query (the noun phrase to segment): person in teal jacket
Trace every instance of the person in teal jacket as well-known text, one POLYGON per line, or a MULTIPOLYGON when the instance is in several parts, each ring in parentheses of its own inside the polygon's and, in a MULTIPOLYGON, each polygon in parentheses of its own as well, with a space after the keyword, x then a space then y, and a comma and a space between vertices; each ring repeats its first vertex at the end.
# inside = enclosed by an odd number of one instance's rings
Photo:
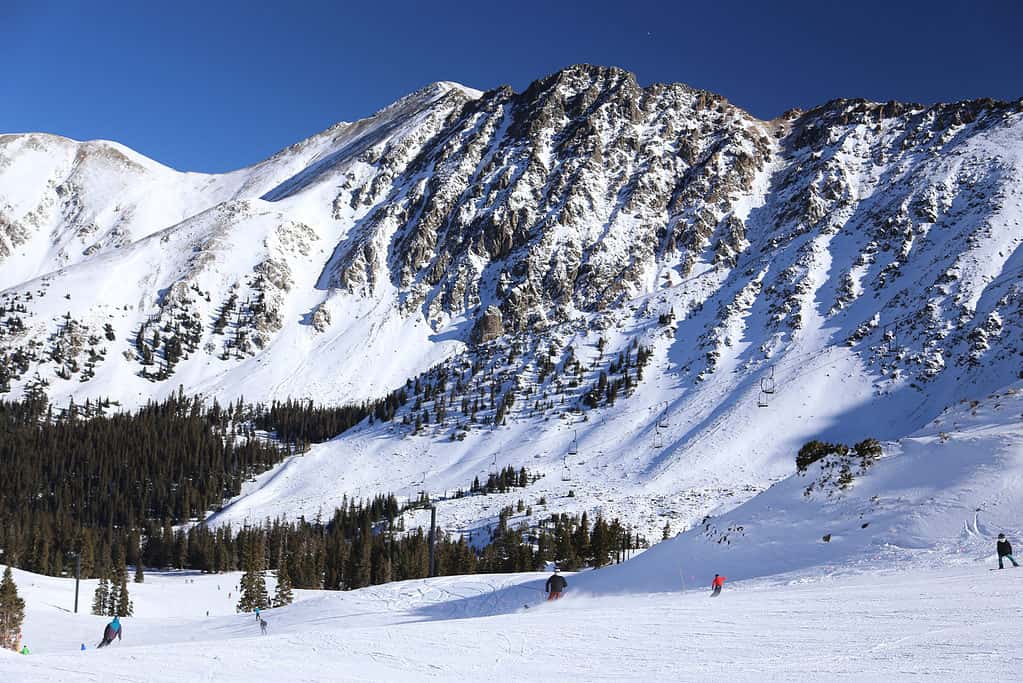
POLYGON ((106 626, 102 640, 97 646, 97 648, 101 648, 111 643, 115 637, 120 640, 122 637, 123 630, 119 621, 119 617, 115 616, 113 620, 106 626))

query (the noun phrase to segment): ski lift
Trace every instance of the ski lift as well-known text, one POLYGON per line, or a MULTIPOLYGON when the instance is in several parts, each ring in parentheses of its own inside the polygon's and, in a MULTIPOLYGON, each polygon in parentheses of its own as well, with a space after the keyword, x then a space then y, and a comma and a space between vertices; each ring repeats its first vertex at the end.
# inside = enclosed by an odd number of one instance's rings
POLYGON ((578 451, 577 430, 573 432, 576 434, 568 450, 568 455, 577 455, 578 451))
POLYGON ((660 414, 657 425, 658 429, 664 429, 669 426, 668 417, 667 402, 665 402, 665 407, 664 411, 660 414))
POLYGON ((771 394, 775 393, 775 382, 772 377, 768 376, 769 377, 762 377, 760 381, 760 386, 762 394, 771 394))
POLYGON ((765 391, 761 391, 758 398, 757 406, 762 408, 764 407, 768 407, 768 395, 765 391))
POLYGON ((653 446, 656 450, 657 449, 663 448, 664 445, 661 433, 659 429, 655 429, 655 433, 654 437, 653 446))
POLYGON ((571 481, 571 472, 567 460, 567 455, 563 459, 563 467, 561 476, 561 480, 566 482, 571 481))

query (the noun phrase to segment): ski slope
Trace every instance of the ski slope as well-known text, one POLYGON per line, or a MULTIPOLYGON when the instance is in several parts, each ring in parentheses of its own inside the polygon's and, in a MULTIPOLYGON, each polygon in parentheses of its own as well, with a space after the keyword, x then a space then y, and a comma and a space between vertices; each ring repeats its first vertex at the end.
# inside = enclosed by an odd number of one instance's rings
POLYGON ((270 634, 261 637, 252 615, 185 615, 198 593, 210 594, 210 584, 226 577, 198 577, 195 584, 183 584, 184 576, 151 577, 152 585, 132 586, 133 595, 163 594, 152 609, 141 599, 137 617, 124 619, 125 639, 100 652, 92 649, 105 623, 102 618, 70 615, 40 597, 60 592, 66 605, 73 581, 17 575, 30 606, 24 633, 33 655, 0 654, 5 681, 225 681, 600 680, 864 680, 916 679, 1008 681, 1023 663, 1018 624, 1023 571, 988 572, 982 563, 965 566, 905 572, 869 571, 849 576, 824 572, 729 583, 721 597, 711 600, 703 586, 711 577, 694 577, 690 590, 620 596, 590 595, 572 591, 558 604, 536 603, 542 575, 517 575, 445 578, 400 583, 345 593, 300 592, 296 604, 264 612, 270 634), (83 639, 90 650, 76 651, 83 639))
MULTIPOLYGON (((1011 680, 1023 661, 1019 615, 1023 605, 1023 570, 996 571, 995 537, 1003 531, 1018 548, 1023 537, 1023 382, 979 400, 955 405, 918 432, 888 444, 879 460, 856 475, 846 489, 827 487, 825 460, 619 565, 569 575, 569 595, 559 603, 543 603, 544 574, 473 575, 398 582, 349 592, 297 591, 294 605, 264 612, 270 634, 261 636, 253 616, 234 614, 239 574, 150 573, 143 585, 130 585, 136 615, 125 620, 125 640, 103 651, 92 650, 106 619, 71 612, 73 580, 14 573, 28 606, 24 634, 33 655, 0 654, 5 681, 82 680, 174 681, 275 679, 316 681, 495 680, 877 680, 882 679, 1011 680), (709 600, 706 588, 715 572, 730 577, 722 597, 709 600)), ((83 581, 81 605, 86 612, 96 581, 83 581)))

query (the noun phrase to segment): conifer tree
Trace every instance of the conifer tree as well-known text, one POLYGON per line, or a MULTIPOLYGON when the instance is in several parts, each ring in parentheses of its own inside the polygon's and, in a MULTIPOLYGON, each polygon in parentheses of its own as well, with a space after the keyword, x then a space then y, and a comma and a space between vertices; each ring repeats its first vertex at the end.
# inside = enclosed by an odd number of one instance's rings
POLYGON ((109 593, 109 588, 107 580, 103 575, 100 579, 94 595, 94 600, 92 606, 92 614, 99 616, 106 615, 109 593))
POLYGON ((251 612, 257 608, 264 609, 269 606, 268 596, 263 573, 263 556, 261 544, 257 544, 253 534, 249 534, 246 539, 243 567, 244 573, 241 580, 241 593, 237 607, 238 611, 245 612, 251 612))
POLYGON ((282 545, 277 561, 277 568, 276 572, 277 582, 272 607, 281 607, 293 603, 292 584, 287 564, 287 559, 282 545))
POLYGON ((142 563, 140 558, 135 566, 134 583, 144 583, 144 572, 142 563))
POLYGON ((107 577, 108 588, 106 610, 106 616, 113 616, 117 615, 119 591, 119 582, 117 579, 117 573, 115 568, 111 568, 108 572, 107 577))
POLYGON ((107 616, 131 616, 133 609, 127 586, 127 569, 123 553, 118 549, 115 555, 112 567, 108 575, 107 616))
POLYGON ((16 585, 13 578, 12 570, 9 565, 4 571, 3 578, 0 582, 0 647, 16 651, 24 617, 24 600, 18 596, 16 585))
POLYGON ((120 584, 117 593, 117 604, 115 614, 120 617, 132 616, 133 612, 133 604, 130 598, 127 585, 127 574, 126 567, 122 566, 120 577, 120 584))

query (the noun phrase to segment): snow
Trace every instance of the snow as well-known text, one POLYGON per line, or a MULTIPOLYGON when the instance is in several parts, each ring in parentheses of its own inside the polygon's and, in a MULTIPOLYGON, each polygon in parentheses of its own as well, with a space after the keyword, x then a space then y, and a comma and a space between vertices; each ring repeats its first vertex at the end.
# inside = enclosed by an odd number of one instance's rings
MULTIPOLYGON (((294 605, 263 612, 271 633, 261 637, 251 616, 234 614, 225 593, 238 583, 238 574, 203 576, 183 572, 149 573, 143 585, 131 584, 137 615, 125 620, 125 640, 104 651, 77 652, 78 643, 97 639, 105 619, 68 613, 73 581, 15 573, 29 610, 24 633, 33 655, 4 660, 8 680, 124 678, 156 681, 210 678, 226 681, 285 675, 289 680, 463 680, 468 677, 510 680, 871 680, 914 677, 949 680, 1008 680, 1023 662, 1018 623, 1023 571, 995 571, 994 540, 999 531, 1023 545, 1023 424, 1023 382, 1001 392, 950 408, 923 429, 887 446, 881 459, 855 477, 849 489, 803 495, 807 483, 820 477, 820 463, 789 477, 745 503, 700 525, 619 565, 568 575, 569 592, 559 603, 543 602, 544 573, 462 576, 399 582, 348 592, 297 591, 294 605), (714 572, 728 576, 722 596, 710 600, 707 587, 714 572)), ((84 605, 96 582, 83 582, 84 605)))
MULTIPOLYGON (((184 616, 175 603, 201 606, 220 577, 196 577, 196 584, 183 584, 183 577, 163 576, 131 587, 138 601, 152 586, 165 594, 155 609, 137 608, 138 616, 123 619, 125 639, 102 651, 93 650, 106 619, 68 613, 39 599, 44 593, 56 599, 57 586, 41 588, 42 579, 19 572, 16 579, 30 606, 24 634, 32 655, 0 655, 5 680, 14 682, 43 680, 250 681, 254 679, 323 681, 500 680, 871 680, 914 677, 949 680, 1008 680, 1023 662, 1017 626, 1023 571, 990 572, 980 564, 904 572, 871 571, 853 575, 824 573, 727 583, 721 597, 708 599, 707 575, 686 577, 688 590, 623 596, 601 596, 574 591, 572 575, 567 596, 557 603, 540 603, 541 575, 454 577, 398 583, 346 593, 299 592, 298 601, 289 607, 264 611, 270 634, 261 637, 252 615, 184 616), (89 650, 77 651, 83 639, 89 650)), ((72 593, 70 580, 45 580, 48 586, 59 581, 64 605, 72 593)))
MULTIPOLYGON (((294 605, 264 611, 270 633, 262 637, 252 616, 234 613, 239 573, 203 576, 190 572, 148 572, 144 584, 130 584, 136 615, 124 620, 125 639, 100 652, 93 649, 106 619, 71 612, 74 580, 14 572, 28 611, 23 631, 31 656, 1 655, 5 680, 250 680, 254 677, 317 681, 464 680, 468 677, 509 680, 871 680, 914 677, 949 680, 1008 680, 1023 662, 1018 623, 1023 571, 995 571, 994 538, 1001 532, 1023 545, 1023 381, 981 399, 958 403, 912 434, 886 444, 882 458, 855 476, 847 490, 819 486, 824 469, 818 462, 741 504, 618 565, 568 575, 569 593, 558 603, 543 602, 544 574, 475 575, 398 582, 349 592, 297 591, 294 605), (706 586, 715 572, 729 577, 722 596, 710 600, 706 586), (811 496, 803 495, 810 481, 819 482, 811 496)), ((222 515, 226 518, 277 500, 301 508, 301 493, 273 487, 292 476, 295 460, 269 474, 222 515)), ((82 581, 81 606, 87 611, 96 581, 82 581)), ((321 471, 327 454, 298 457, 321 471)), ((440 503, 442 512, 474 499, 440 503)))

